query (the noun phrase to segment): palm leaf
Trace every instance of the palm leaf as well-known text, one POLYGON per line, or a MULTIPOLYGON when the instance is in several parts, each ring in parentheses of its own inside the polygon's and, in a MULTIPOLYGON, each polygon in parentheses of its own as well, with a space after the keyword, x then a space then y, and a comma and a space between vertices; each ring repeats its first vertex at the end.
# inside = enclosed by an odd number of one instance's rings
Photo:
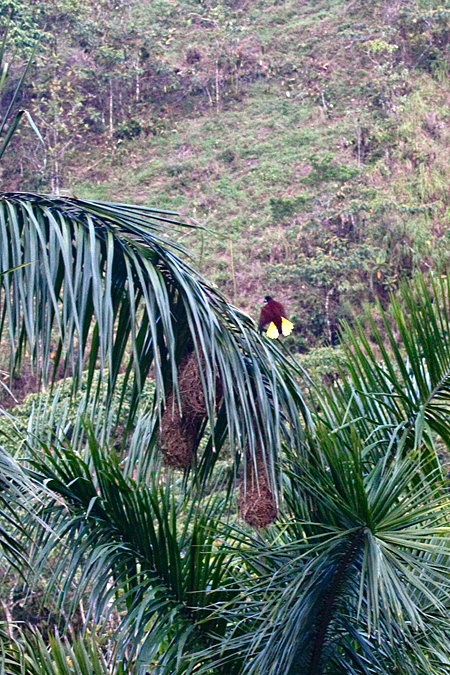
MULTIPOLYGON (((350 447, 345 434, 330 434, 327 425, 318 425, 316 440, 310 443, 309 462, 291 455, 285 474, 286 521, 271 529, 264 537, 253 537, 233 528, 228 533, 239 547, 239 555, 245 563, 236 579, 234 589, 241 587, 240 602, 234 598, 218 612, 230 622, 227 634, 215 652, 217 664, 224 667, 238 655, 244 663, 242 673, 277 673, 315 675, 326 672, 389 673, 397 671, 414 675, 419 663, 426 665, 421 673, 436 673, 436 659, 431 665, 429 657, 448 625, 449 589, 447 540, 450 523, 447 497, 439 478, 423 471, 417 456, 404 458, 397 454, 389 463, 383 456, 374 464, 367 464, 365 449, 355 433, 350 447)), ((449 660, 450 652, 445 647, 441 657, 449 660)))
MULTIPOLYGON (((222 412, 228 438, 234 452, 254 454, 257 447, 263 449, 271 481, 275 484, 274 463, 280 444, 280 429, 295 444, 299 444, 302 434, 298 411, 309 417, 289 362, 274 344, 259 335, 250 317, 233 307, 179 255, 186 255, 181 246, 168 238, 168 225, 181 226, 172 213, 144 207, 22 194, 10 194, 0 198, 0 272, 5 272, 2 285, 0 337, 10 339, 12 372, 18 370, 24 358, 29 358, 44 382, 55 378, 59 367, 73 374, 76 387, 86 367, 91 387, 96 371, 100 371, 99 401, 111 401, 119 372, 125 366, 133 384, 133 395, 128 426, 130 427, 142 387, 151 370, 155 381, 155 412, 161 411, 169 393, 173 390, 177 407, 181 405, 178 387, 178 368, 183 358, 192 351, 197 357, 205 399, 209 431, 214 430, 217 402, 216 381, 219 376, 223 390, 222 412)), ((205 467, 210 465, 218 443, 223 443, 225 437, 222 431, 206 447, 205 467)))
MULTIPOLYGON (((35 563, 38 571, 51 553, 59 548, 59 558, 54 561, 51 588, 62 583, 60 598, 70 615, 77 607, 81 598, 89 593, 87 622, 91 621, 101 630, 115 606, 123 617, 115 635, 115 661, 119 662, 125 659, 130 667, 135 663, 142 668, 158 659, 160 675, 172 673, 178 668, 186 668, 185 655, 217 641, 226 629, 223 619, 211 612, 210 606, 232 596, 225 590, 232 558, 223 552, 216 536, 216 519, 223 511, 225 504, 220 494, 201 504, 192 483, 189 501, 184 497, 180 479, 165 481, 156 461, 148 474, 133 477, 123 470, 108 450, 100 447, 91 428, 88 433, 88 444, 81 458, 64 439, 35 453, 31 463, 38 474, 64 502, 46 505, 45 513, 49 528, 40 532, 35 563)), ((142 441, 142 429, 137 430, 142 441)))
POLYGON ((27 546, 30 542, 29 537, 29 528, 35 526, 38 522, 42 524, 37 515, 37 511, 40 507, 40 503, 46 491, 44 487, 26 474, 16 460, 0 446, 0 546, 7 562, 23 576, 28 569, 28 563, 27 546))
POLYGON ((450 398, 450 325, 449 280, 429 278, 428 285, 422 276, 412 284, 403 286, 399 298, 392 298, 392 307, 388 312, 379 307, 383 330, 368 313, 367 320, 370 340, 362 324, 353 329, 345 327, 342 344, 346 354, 346 364, 341 378, 330 391, 322 390, 320 394, 324 412, 332 427, 345 428, 356 427, 364 438, 373 440, 369 451, 377 455, 420 447, 428 457, 430 471, 439 466, 435 456, 434 439, 439 437, 448 447, 450 443, 450 428, 448 413, 450 398))
POLYGON ((99 645, 94 637, 84 639, 76 638, 72 643, 57 636, 50 636, 47 646, 39 633, 28 634, 22 632, 19 639, 11 640, 4 636, 0 643, 1 655, 1 675, 52 675, 106 675, 117 675, 121 674, 121 669, 110 668, 99 645))

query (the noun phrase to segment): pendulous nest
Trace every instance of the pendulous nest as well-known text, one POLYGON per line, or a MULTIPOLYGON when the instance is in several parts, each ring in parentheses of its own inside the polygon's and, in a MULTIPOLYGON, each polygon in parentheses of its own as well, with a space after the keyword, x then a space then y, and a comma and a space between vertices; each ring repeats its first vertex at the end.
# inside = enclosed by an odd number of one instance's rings
MULTIPOLYGON (((179 367, 178 381, 183 413, 190 418, 197 418, 203 420, 207 415, 207 408, 203 388, 197 355, 194 350, 184 358, 179 367)), ((216 377, 216 406, 219 407, 223 394, 223 390, 221 381, 218 375, 216 377)), ((201 356, 201 364, 204 369, 204 358, 201 356)))
POLYGON ((247 461, 250 468, 250 476, 245 484, 243 480, 240 485, 238 504, 240 514, 244 521, 249 525, 256 528, 264 528, 274 522, 277 516, 277 507, 275 498, 270 486, 262 457, 257 459, 256 466, 256 472, 254 466, 250 459, 247 461))
POLYGON ((182 469, 186 468, 192 462, 193 456, 193 452, 196 436, 196 425, 187 423, 181 416, 176 402, 174 403, 173 394, 167 400, 167 404, 161 419, 161 428, 159 438, 160 445, 164 458, 165 464, 173 468, 182 469))
MULTIPOLYGON (((178 403, 174 398, 173 392, 168 398, 165 409, 161 419, 161 425, 159 438, 160 446, 164 456, 165 464, 174 468, 184 469, 192 462, 198 430, 207 416, 207 408, 202 383, 198 360, 195 350, 186 356, 179 365, 178 382, 181 402, 182 416, 180 414, 178 403)), ((216 400, 218 406, 223 396, 222 383, 217 375, 216 382, 216 400)))
POLYGON ((181 362, 178 375, 178 382, 183 412, 186 416, 204 418, 207 414, 207 410, 198 361, 195 351, 193 351, 181 362))

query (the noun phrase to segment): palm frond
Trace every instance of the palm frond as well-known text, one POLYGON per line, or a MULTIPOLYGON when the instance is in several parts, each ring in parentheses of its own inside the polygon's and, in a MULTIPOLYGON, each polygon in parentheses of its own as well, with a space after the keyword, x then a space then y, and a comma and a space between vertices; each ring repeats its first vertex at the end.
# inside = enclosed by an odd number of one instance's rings
MULTIPOLYGON (((230 623, 228 633, 215 653, 218 665, 225 666, 226 660, 239 655, 244 663, 243 673, 293 674, 317 675, 323 672, 392 673, 394 666, 411 675, 419 662, 428 662, 427 673, 437 672, 429 663, 429 656, 443 631, 448 630, 449 583, 448 568, 449 557, 448 538, 450 515, 446 493, 438 477, 423 471, 418 455, 404 458, 397 454, 389 463, 383 456, 371 467, 364 459, 364 448, 355 432, 352 447, 348 446, 345 435, 330 434, 327 426, 317 425, 317 440, 310 445, 309 463, 292 457, 285 471, 286 520, 267 532, 265 537, 251 537, 232 528, 228 534, 229 539, 234 537, 239 548, 239 555, 245 563, 234 583, 242 588, 239 602, 235 598, 221 610, 230 623), (415 653, 403 659, 402 641, 414 646, 415 653), (378 660, 380 645, 384 657, 378 660)), ((447 660, 450 652, 444 649, 447 660)))
POLYGON ((346 355, 345 371, 330 392, 322 391, 323 410, 333 428, 349 428, 355 426, 362 437, 373 441, 369 451, 377 456, 398 451, 402 452, 415 447, 420 448, 429 458, 430 471, 438 467, 433 444, 436 437, 450 447, 450 425, 448 421, 448 412, 450 401, 450 324, 449 283, 447 279, 441 279, 418 277, 414 283, 402 286, 399 298, 392 298, 391 310, 385 311, 379 307, 383 328, 377 325, 371 314, 366 315, 370 339, 361 324, 354 329, 344 328, 343 345, 346 355))
MULTIPOLYGON (((279 450, 282 432, 294 444, 301 442, 302 432, 299 411, 311 422, 289 361, 272 342, 259 335, 250 317, 233 307, 180 256, 186 254, 181 246, 168 237, 168 225, 181 226, 175 214, 145 207, 64 198, 49 198, 26 194, 9 194, 0 198, 0 272, 5 272, 2 278, 0 337, 9 339, 11 350, 11 370, 18 370, 24 358, 29 359, 44 382, 55 378, 60 370, 73 375, 75 387, 87 368, 90 387, 98 370, 100 374, 99 396, 111 400, 121 368, 127 368, 126 386, 132 381, 133 391, 129 422, 130 427, 143 384, 151 371, 155 384, 155 412, 161 412, 169 395, 173 390, 175 408, 183 407, 177 380, 180 363, 191 353, 196 357, 205 398, 205 418, 210 434, 219 418, 234 452, 252 455, 260 448, 269 471, 271 483, 275 484, 274 461, 279 450), (218 378, 224 395, 222 400, 217 389, 218 378), (221 400, 221 411, 215 414, 221 400)), ((225 437, 223 430, 207 446, 204 467, 214 462, 214 452, 225 437)))
POLYGON ((30 542, 28 528, 36 525, 40 520, 37 515, 43 497, 46 491, 42 484, 28 476, 14 458, 0 446, 0 546, 8 564, 15 568, 23 576, 29 568, 27 549, 30 542))
POLYGON ((40 532, 35 563, 38 570, 57 545, 60 550, 59 558, 54 561, 52 587, 62 583, 60 598, 70 615, 77 607, 81 598, 89 592, 89 608, 86 619, 101 629, 115 607, 122 617, 115 636, 115 659, 142 668, 158 659, 160 675, 168 675, 180 667, 186 654, 217 641, 225 632, 224 620, 210 611, 210 606, 232 596, 226 591, 232 558, 224 553, 216 536, 216 519, 223 511, 225 504, 220 494, 200 503, 193 487, 189 501, 183 495, 181 479, 164 481, 160 471, 133 477, 124 473, 118 462, 107 449, 100 447, 91 429, 88 434, 89 444, 82 457, 63 440, 50 448, 43 446, 30 463, 53 491, 64 499, 64 503, 49 504, 46 509, 49 530, 40 532))
MULTIPOLYGON (((121 669, 112 667, 107 662, 102 650, 95 637, 75 638, 72 643, 57 636, 50 636, 47 646, 39 633, 29 634, 22 632, 17 639, 8 638, 5 634, 0 642, 0 675, 74 675, 121 675, 121 669)), ((13 627, 8 626, 8 631, 13 627)))

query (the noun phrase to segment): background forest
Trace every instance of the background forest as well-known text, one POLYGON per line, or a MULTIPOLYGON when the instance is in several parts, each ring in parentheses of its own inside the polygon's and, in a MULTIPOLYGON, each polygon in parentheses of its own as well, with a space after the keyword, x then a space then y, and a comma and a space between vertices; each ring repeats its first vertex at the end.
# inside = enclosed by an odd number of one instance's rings
POLYGON ((127 201, 180 211, 209 226, 216 236, 190 236, 184 241, 197 255, 197 267, 236 304, 256 316, 263 296, 269 292, 285 302, 297 327, 290 343, 294 351, 336 343, 339 321, 360 315, 362 305, 379 297, 384 304, 401 279, 415 272, 447 267, 449 242, 448 188, 449 178, 449 6, 436 0, 331 1, 161 0, 121 3, 85 0, 16 2, 1 0, 1 13, 13 8, 14 67, 17 77, 36 37, 41 36, 39 49, 19 105, 29 108, 45 140, 45 148, 25 126, 8 152, 18 160, 2 168, 2 183, 6 190, 57 190, 82 197, 127 201))
POLYGON ((450 675, 450 501, 446 462, 450 445, 450 277, 447 273, 449 227, 447 209, 450 7, 431 2, 292 2, 260 1, 115 3, 67 2, 0 3, 3 38, 1 48, 0 371, 0 675, 450 675), (283 343, 259 334, 253 318, 268 291, 286 304, 297 329, 283 343))

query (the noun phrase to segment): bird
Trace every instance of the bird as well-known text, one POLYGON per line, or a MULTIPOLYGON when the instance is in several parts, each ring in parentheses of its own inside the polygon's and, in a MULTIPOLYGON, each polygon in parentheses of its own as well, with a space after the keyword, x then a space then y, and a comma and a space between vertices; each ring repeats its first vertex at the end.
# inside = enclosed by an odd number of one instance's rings
POLYGON ((292 332, 294 325, 285 316, 286 312, 282 304, 276 301, 270 296, 265 296, 264 301, 266 302, 261 309, 259 324, 259 332, 261 333, 266 325, 269 323, 266 334, 268 338, 277 339, 279 335, 288 336, 292 332))

